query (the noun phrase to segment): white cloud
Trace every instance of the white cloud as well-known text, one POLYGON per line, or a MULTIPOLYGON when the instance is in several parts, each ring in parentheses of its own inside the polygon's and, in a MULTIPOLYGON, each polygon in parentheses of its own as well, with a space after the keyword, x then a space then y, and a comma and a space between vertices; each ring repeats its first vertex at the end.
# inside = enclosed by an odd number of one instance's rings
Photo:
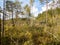
POLYGON ((42 11, 41 12, 45 11, 51 8, 50 4, 52 4, 52 2, 51 0, 48 4, 48 9, 45 8, 47 8, 46 5, 46 4, 42 7, 42 11))
POLYGON ((37 17, 39 12, 37 7, 33 6, 32 8, 31 6, 31 12, 35 18, 36 17, 37 17))
POLYGON ((0 14, 1 18, 0 16, 1 20, 3 18, 3 14, 1 12, 0 14))
MULTIPOLYGON (((57 4, 57 1, 59 0, 54 0, 55 2, 54 4, 53 1, 50 1, 48 4, 48 9, 47 10, 53 8, 54 9, 58 6, 60 5, 60 4, 57 4)), ((39 12, 41 13, 45 11, 46 11, 46 5, 46 4, 41 8, 43 9, 39 12)))

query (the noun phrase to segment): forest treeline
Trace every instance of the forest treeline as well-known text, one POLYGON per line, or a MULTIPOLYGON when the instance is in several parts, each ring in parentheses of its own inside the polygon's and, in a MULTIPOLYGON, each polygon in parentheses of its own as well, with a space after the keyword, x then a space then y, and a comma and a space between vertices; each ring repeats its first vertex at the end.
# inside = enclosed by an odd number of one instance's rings
MULTIPOLYGON (((13 27, 11 22, 13 21, 9 20, 6 20, 5 23, 5 37, 3 39, 3 43, 2 41, 3 45, 5 44, 6 45, 13 45, 17 44, 20 45, 60 45, 60 15, 59 11, 60 13, 60 8, 57 8, 52 11, 57 11, 57 14, 51 15, 52 14, 53 14, 51 10, 46 11, 48 12, 48 13, 47 17, 48 15, 47 20, 47 24, 45 18, 46 12, 41 13, 43 14, 39 14, 39 15, 36 19, 36 21, 35 19, 31 28, 29 21, 26 20, 28 19, 20 19, 18 18, 17 22, 18 20, 17 24, 14 25, 17 25, 13 27), (29 23, 29 24, 28 25, 28 23, 29 23)), ((16 20, 15 18, 14 20, 16 20)))

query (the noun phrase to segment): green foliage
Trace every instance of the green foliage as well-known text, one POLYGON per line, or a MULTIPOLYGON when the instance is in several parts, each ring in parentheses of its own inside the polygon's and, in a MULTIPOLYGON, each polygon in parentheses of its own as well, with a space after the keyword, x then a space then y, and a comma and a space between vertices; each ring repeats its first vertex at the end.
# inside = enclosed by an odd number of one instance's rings
MULTIPOLYGON (((1 43, 4 45, 5 44, 5 45, 60 45, 60 25, 59 24, 60 24, 60 21, 57 21, 60 20, 60 13, 59 12, 60 12, 60 8, 56 8, 56 10, 53 10, 53 11, 57 11, 57 14, 55 13, 54 15, 51 11, 51 10, 48 10, 48 14, 47 14, 47 23, 46 23, 46 17, 45 16, 46 16, 46 12, 43 12, 42 14, 39 14, 39 16, 37 17, 37 19, 35 20, 34 25, 32 25, 32 27, 31 26, 27 24, 27 20, 21 19, 22 20, 18 19, 18 23, 17 24, 15 24, 15 26, 12 26, 12 23, 10 22, 11 20, 7 20, 7 21, 5 21, 6 23, 4 26, 5 26, 5 37, 0 38, 2 39, 2 42, 1 43), (58 16, 56 17, 56 15, 58 16)), ((15 18, 14 20, 16 20, 15 18)), ((30 9, 29 10, 27 9, 29 11, 30 9)), ((28 8, 28 7, 27 7, 28 8)))

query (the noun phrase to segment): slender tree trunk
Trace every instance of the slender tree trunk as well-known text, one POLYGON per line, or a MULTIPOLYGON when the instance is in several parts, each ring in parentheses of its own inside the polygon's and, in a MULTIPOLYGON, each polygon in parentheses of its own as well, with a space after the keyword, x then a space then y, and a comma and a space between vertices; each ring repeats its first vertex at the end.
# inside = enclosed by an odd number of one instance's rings
POLYGON ((17 24, 18 20, 17 22, 18 18, 18 11, 16 9, 16 26, 17 24))
POLYGON ((14 27, 15 26, 14 21, 14 19, 13 16, 14 18, 13 14, 14 16, 13 11, 13 5, 12 7, 12 26, 14 27))
POLYGON ((19 5, 19 1, 18 0, 14 0, 16 1, 16 22, 15 22, 17 26, 18 20, 18 13, 19 5))
MULTIPOLYGON (((1 13, 0 15, 0 36, 1 34, 1 13)), ((0 39, 1 40, 1 36, 0 39)), ((1 44, 1 41, 0 42, 1 44)))
POLYGON ((45 26, 45 30, 44 30, 46 33, 47 29, 47 20, 48 12, 47 14, 48 6, 48 0, 46 0, 46 11, 45 22, 46 23, 45 26))
POLYGON ((5 45, 5 41, 4 43, 3 40, 5 36, 5 32, 4 29, 5 31, 4 27, 5 15, 5 0, 3 0, 3 17, 2 24, 1 29, 2 27, 1 32, 1 45, 5 45))
POLYGON ((30 17, 30 22, 31 28, 33 25, 33 17, 31 11, 32 5, 33 7, 34 0, 30 0, 30 15, 31 19, 30 17))
POLYGON ((2 37, 4 37, 5 33, 4 35, 5 31, 4 33, 4 27, 5 15, 5 0, 3 2, 3 17, 2 28, 2 37))
POLYGON ((1 33, 1 13, 0 15, 0 35, 1 33))
MULTIPOLYGON (((52 9, 52 23, 53 25, 54 23, 54 19, 55 13, 54 15, 55 11, 53 10, 54 4, 54 0, 53 0, 52 9), (54 12, 54 13, 53 14, 53 12, 54 12)), ((52 28, 52 34, 53 34, 54 34, 54 26, 52 25, 51 30, 52 28)), ((52 35, 52 40, 54 40, 54 39, 53 35, 52 35)))
POLYGON ((48 8, 48 0, 46 0, 46 23, 47 25, 47 20, 48 12, 47 14, 48 8))

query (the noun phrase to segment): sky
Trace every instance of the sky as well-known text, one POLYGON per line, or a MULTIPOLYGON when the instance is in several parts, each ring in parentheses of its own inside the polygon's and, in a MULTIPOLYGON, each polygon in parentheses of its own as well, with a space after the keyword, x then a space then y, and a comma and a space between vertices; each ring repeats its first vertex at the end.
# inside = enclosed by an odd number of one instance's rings
MULTIPOLYGON (((42 3, 41 4, 39 0, 35 0, 35 1, 32 7, 31 8, 31 12, 36 18, 38 15, 38 14, 43 12, 46 11, 46 3, 44 2, 42 3)), ((17 0, 23 3, 22 6, 23 6, 27 4, 29 4, 29 0, 17 0)), ((0 0, 0 6, 3 7, 3 0, 0 0)), ((53 3, 52 2, 51 0, 47 0, 49 1, 48 5, 53 3)), ((48 6, 48 10, 49 9, 52 7, 48 6)), ((15 0, 10 0, 13 1, 15 0)), ((57 1, 58 0, 56 0, 56 1, 57 1)))

